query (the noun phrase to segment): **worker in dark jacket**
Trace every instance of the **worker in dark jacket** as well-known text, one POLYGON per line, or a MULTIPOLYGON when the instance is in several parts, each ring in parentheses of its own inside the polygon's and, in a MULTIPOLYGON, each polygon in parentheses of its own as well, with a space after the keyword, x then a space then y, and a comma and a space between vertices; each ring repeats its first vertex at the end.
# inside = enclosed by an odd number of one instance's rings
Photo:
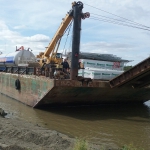
POLYGON ((67 70, 69 70, 69 65, 67 61, 67 59, 63 59, 65 60, 60 64, 63 66, 63 70, 66 74, 67 70))

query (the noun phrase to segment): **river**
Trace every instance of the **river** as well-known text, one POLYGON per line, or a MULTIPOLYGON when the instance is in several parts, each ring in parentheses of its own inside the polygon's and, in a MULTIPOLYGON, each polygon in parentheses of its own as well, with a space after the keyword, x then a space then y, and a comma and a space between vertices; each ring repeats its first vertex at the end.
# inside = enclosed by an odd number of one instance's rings
POLYGON ((149 150, 150 148, 150 101, 143 104, 137 105, 99 105, 95 106, 65 107, 50 107, 39 109, 34 109, 19 102, 4 95, 0 95, 0 107, 9 113, 7 117, 16 118, 20 118, 27 121, 41 126, 45 126, 51 130, 55 130, 70 136, 70 137, 74 137, 87 140, 97 144, 102 144, 103 147, 108 146, 114 148, 118 146, 128 145, 132 144, 136 147, 144 148, 145 150, 149 150))

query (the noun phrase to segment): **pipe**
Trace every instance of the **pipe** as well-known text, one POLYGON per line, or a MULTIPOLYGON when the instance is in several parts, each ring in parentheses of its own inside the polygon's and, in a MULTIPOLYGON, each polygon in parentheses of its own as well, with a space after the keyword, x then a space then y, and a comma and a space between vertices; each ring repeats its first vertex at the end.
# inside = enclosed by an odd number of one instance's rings
POLYGON ((73 8, 73 17, 74 21, 73 28, 73 32, 72 47, 71 65, 71 74, 70 76, 71 80, 76 80, 78 76, 78 64, 79 60, 80 44, 80 37, 81 25, 82 11, 83 7, 83 3, 81 2, 76 2, 78 3, 74 3, 73 8))

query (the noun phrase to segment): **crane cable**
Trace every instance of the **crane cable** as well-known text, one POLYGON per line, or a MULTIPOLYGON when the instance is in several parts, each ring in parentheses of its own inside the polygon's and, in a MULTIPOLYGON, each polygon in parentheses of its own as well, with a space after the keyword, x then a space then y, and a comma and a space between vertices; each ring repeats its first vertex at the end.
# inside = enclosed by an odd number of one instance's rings
POLYGON ((72 36, 70 38, 70 44, 69 42, 68 52, 71 52, 71 46, 73 37, 73 33, 71 34, 72 36))
MULTIPOLYGON (((140 27, 150 28, 150 27, 144 25, 134 22, 129 22, 126 20, 122 20, 118 19, 105 16, 97 14, 91 13, 89 13, 97 16, 100 16, 100 18, 105 18, 109 20, 117 21, 123 23, 128 23, 133 25, 142 26, 140 27)), ((93 17, 92 15, 91 17, 93 17)))
POLYGON ((70 31, 72 24, 72 20, 65 32, 68 30, 68 32, 64 46, 62 54, 63 54, 65 49, 66 43, 67 42, 70 31))
POLYGON ((98 18, 91 17, 90 19, 101 21, 115 24, 126 26, 135 28, 145 30, 150 31, 150 29, 144 28, 137 26, 135 26, 131 24, 126 24, 118 22, 117 22, 110 20, 98 18))
POLYGON ((150 27, 144 25, 133 21, 129 19, 116 15, 107 11, 101 9, 94 6, 92 6, 88 4, 85 4, 84 2, 84 4, 99 10, 104 12, 115 16, 126 20, 131 22, 136 23, 142 26, 144 26, 148 28, 150 28, 150 27))
MULTIPOLYGON (((124 20, 115 19, 110 17, 104 16, 97 14, 92 14, 95 15, 107 18, 107 20, 102 20, 102 18, 97 18, 94 20, 96 20, 112 23, 122 25, 130 27, 132 27, 136 28, 150 31, 149 29, 150 27, 148 26, 146 26, 142 24, 138 23, 128 19, 114 14, 109 12, 96 7, 92 6, 88 4, 84 4, 86 5, 94 8, 104 12, 120 18, 124 20), (119 22, 114 22, 114 20, 117 21, 119 22), (127 24, 122 24, 122 23, 126 23, 127 24)), ((91 15, 90 19, 92 17, 91 15)))

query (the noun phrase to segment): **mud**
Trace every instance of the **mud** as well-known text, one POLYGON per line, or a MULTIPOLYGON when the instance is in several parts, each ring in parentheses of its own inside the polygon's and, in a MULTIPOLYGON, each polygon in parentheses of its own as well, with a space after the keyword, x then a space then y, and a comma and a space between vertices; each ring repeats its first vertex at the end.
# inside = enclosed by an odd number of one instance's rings
POLYGON ((32 149, 41 150, 50 150, 48 149, 55 150, 69 150, 73 148, 75 140, 55 131, 52 131, 45 128, 39 126, 38 124, 34 125, 34 124, 22 121, 22 120, 6 118, 0 117, 0 150, 28 150, 32 149))
MULTIPOLYGON (((0 117, 0 150, 73 150, 76 142, 77 140, 66 135, 59 133, 60 132, 50 130, 46 128, 39 126, 41 125, 31 123, 20 119, 5 118, 1 116, 0 117)), ((98 150, 100 147, 100 145, 95 145, 89 142, 88 149, 93 150, 91 149, 98 150)))

